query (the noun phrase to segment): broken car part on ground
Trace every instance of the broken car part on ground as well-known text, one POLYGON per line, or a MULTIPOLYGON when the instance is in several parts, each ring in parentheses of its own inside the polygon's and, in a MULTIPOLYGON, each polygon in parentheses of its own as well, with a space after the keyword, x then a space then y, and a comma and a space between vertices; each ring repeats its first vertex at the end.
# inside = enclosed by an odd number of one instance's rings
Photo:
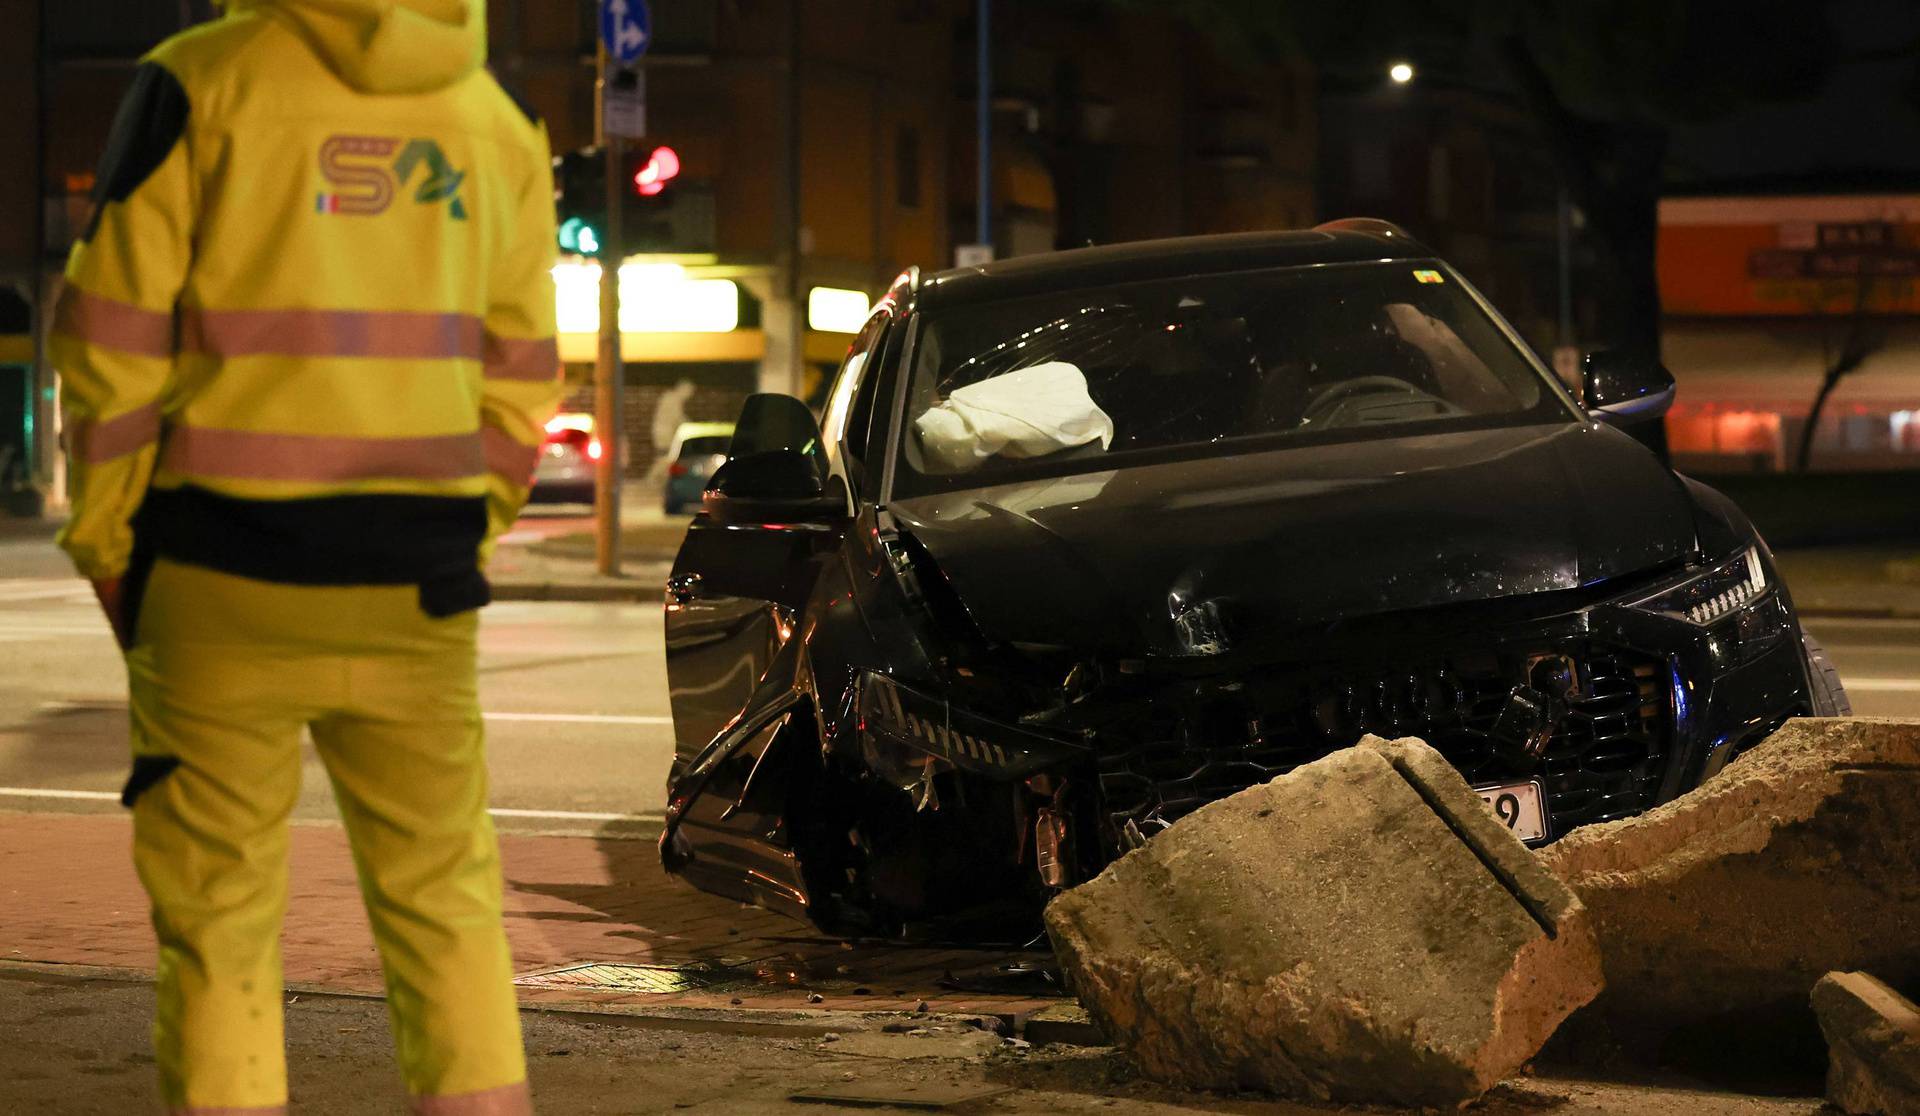
POLYGON ((1660 414, 1673 390, 1664 369, 1596 353, 1578 404, 1460 275, 1391 225, 1352 220, 1318 230, 1134 243, 899 279, 856 338, 818 425, 798 399, 754 396, 680 550, 666 591, 667 655, 677 744, 661 855, 694 885, 850 932, 886 933, 942 921, 948 934, 1033 925, 1043 903, 1193 810, 1377 734, 1420 737, 1439 749, 1522 837, 1541 843, 1585 824, 1636 815, 1697 785, 1791 716, 1844 712, 1844 695, 1800 624, 1767 550, 1741 511, 1713 490, 1675 474, 1617 426, 1660 414), (1032 396, 1024 432, 991 418, 1024 392, 1032 396))

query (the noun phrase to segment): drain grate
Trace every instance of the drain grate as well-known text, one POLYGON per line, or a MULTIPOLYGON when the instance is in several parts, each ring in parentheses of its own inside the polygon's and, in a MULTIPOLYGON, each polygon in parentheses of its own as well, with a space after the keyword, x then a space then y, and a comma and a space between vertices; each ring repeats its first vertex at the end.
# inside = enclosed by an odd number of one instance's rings
POLYGON ((728 979, 727 971, 703 962, 675 965, 644 965, 617 963, 584 963, 524 974, 515 978, 514 984, 527 987, 653 994, 670 994, 705 989, 728 979))

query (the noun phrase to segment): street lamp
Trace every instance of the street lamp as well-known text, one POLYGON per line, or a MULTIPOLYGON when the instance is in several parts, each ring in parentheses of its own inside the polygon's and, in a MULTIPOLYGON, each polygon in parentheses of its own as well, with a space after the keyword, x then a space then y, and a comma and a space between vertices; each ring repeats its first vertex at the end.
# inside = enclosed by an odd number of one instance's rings
POLYGON ((1409 62, 1401 61, 1393 64, 1389 67, 1388 75, 1395 84, 1406 84, 1412 81, 1415 75, 1414 67, 1409 62))

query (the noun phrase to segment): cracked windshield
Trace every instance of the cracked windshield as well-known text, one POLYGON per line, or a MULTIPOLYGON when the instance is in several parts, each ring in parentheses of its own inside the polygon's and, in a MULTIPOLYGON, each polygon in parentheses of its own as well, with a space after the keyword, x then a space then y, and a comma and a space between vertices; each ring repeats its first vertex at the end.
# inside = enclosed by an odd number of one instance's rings
POLYGON ((928 316, 917 343, 899 483, 905 492, 944 490, 1029 475, 1053 475, 1098 470, 1125 454, 1131 462, 1263 449, 1261 440, 1340 440, 1553 420, 1573 417, 1543 377, 1453 277, 1435 267, 1401 262, 1178 278, 970 306, 928 316))

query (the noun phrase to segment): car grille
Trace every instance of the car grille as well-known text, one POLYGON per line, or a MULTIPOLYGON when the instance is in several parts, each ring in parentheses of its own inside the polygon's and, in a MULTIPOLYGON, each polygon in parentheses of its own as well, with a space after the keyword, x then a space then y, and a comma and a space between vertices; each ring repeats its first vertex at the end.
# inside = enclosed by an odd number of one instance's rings
POLYGON ((1672 721, 1668 672, 1659 659, 1639 653, 1584 643, 1543 649, 1465 652, 1437 657, 1409 668, 1290 673, 1194 689, 1173 700, 1152 700, 1131 733, 1105 732, 1097 763, 1103 810, 1116 840, 1130 820, 1148 833, 1192 810, 1357 742, 1365 734, 1421 737, 1448 758, 1472 784, 1540 780, 1545 788, 1552 836, 1577 826, 1636 814, 1652 806, 1671 751, 1672 721), (1515 687, 1527 683, 1542 660, 1571 666, 1576 685, 1557 708, 1551 735, 1537 762, 1529 762, 1495 739, 1493 728, 1515 687))

